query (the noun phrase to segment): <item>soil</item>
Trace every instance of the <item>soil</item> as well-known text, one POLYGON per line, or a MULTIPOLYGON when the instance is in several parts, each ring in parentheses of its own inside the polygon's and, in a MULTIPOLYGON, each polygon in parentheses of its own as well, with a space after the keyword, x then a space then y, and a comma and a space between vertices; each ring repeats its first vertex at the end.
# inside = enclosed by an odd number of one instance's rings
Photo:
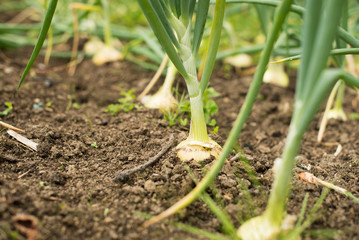
MULTIPOLYGON (((31 52, 31 48, 11 51, 1 51, 0 78, 0 112, 5 109, 4 102, 13 103, 13 112, 0 120, 26 130, 25 136, 39 144, 37 153, 25 147, 2 130, 0 135, 0 240, 17 235, 17 239, 28 239, 37 234, 39 239, 206 239, 177 228, 165 221, 143 230, 138 229, 145 220, 144 214, 157 215, 180 199, 193 188, 194 184, 184 164, 177 159, 173 147, 168 151, 153 165, 132 175, 125 182, 113 182, 113 177, 120 171, 133 168, 157 154, 168 141, 170 134, 174 135, 177 143, 186 137, 188 129, 179 126, 169 127, 161 112, 144 108, 112 116, 104 111, 108 105, 117 101, 120 91, 133 89, 137 96, 155 73, 146 71, 134 64, 124 61, 97 67, 88 58, 78 65, 75 76, 69 76, 65 68, 66 60, 53 58, 46 68, 42 63, 42 57, 35 64, 33 70, 19 91, 15 89, 31 52), (25 233, 20 226, 32 230, 25 233)), ((254 184, 248 171, 248 166, 241 160, 226 163, 209 193, 218 198, 237 226, 246 219, 263 211, 269 192, 272 179, 272 167, 275 159, 281 156, 291 116, 294 91, 294 81, 288 89, 264 84, 251 115, 238 140, 260 184, 254 184), (256 207, 252 212, 250 203, 256 207), (248 192, 254 201, 249 201, 248 192)), ((338 157, 333 156, 338 144, 317 144, 316 139, 321 114, 318 114, 305 136, 295 169, 292 190, 288 203, 288 213, 298 217, 305 194, 309 193, 308 209, 312 208, 322 191, 322 187, 306 183, 298 179, 297 175, 310 166, 309 172, 326 181, 334 182, 359 197, 359 140, 357 136, 359 129, 357 120, 340 121, 330 120, 324 138, 325 143, 340 143, 343 148, 338 157)), ((352 200, 332 191, 325 200, 309 229, 318 231, 307 232, 302 239, 325 239, 325 233, 330 234, 337 229, 335 239, 359 239, 359 206, 352 200), (314 235, 321 230, 321 236, 314 235)), ((216 99, 220 111, 215 116, 220 131, 210 136, 222 146, 244 99, 252 76, 239 77, 233 69, 228 70, 219 64, 216 68, 210 83, 220 94, 216 99)), ((180 222, 212 232, 220 232, 221 224, 204 203, 198 200, 168 220, 175 222, 180 222)), ((197 177, 201 178, 211 164, 190 163, 189 166, 197 177)), ((350 103, 355 96, 353 91, 347 90, 345 106, 345 113, 358 112, 350 103)), ((181 89, 184 82, 179 78, 181 89)))

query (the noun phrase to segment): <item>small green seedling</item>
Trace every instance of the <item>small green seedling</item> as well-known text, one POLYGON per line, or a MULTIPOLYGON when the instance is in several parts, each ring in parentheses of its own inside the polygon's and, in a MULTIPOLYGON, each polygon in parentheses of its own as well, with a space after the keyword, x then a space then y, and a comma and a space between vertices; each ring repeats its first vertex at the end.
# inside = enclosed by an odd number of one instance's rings
POLYGON ((68 95, 68 104, 66 108, 66 111, 70 110, 72 108, 76 110, 79 110, 80 109, 80 105, 77 100, 76 95, 76 87, 77 86, 73 85, 71 86, 72 94, 73 95, 68 95))
POLYGON ((45 188, 45 189, 49 189, 50 187, 51 186, 47 186, 43 181, 40 181, 39 185, 40 183, 40 187, 41 186, 45 188))
POLYGON ((98 148, 97 142, 92 142, 91 145, 91 147, 96 148, 98 148))
POLYGON ((46 107, 49 108, 53 107, 52 106, 52 102, 50 101, 46 103, 46 107))
MULTIPOLYGON (((182 126, 186 126, 190 121, 191 117, 191 113, 190 102, 187 96, 182 95, 178 102, 177 108, 174 108, 164 112, 164 119, 168 122, 170 127, 179 124, 182 126)), ((216 92, 214 88, 211 87, 206 89, 203 95, 203 104, 204 118, 207 126, 211 126, 216 128, 216 120, 212 118, 218 111, 218 107, 216 102, 212 99, 219 96, 219 92, 216 92)), ((180 95, 179 94, 176 89, 175 91, 176 95, 180 95)), ((218 131, 218 126, 217 129, 218 131)))
POLYGON ((107 216, 109 212, 109 208, 105 208, 104 211, 104 216, 107 216))
POLYGON ((349 118, 352 120, 359 120, 359 113, 357 113, 353 112, 349 114, 349 118))
POLYGON ((117 104, 110 104, 106 110, 105 111, 105 112, 109 112, 112 115, 116 115, 120 110, 126 112, 128 112, 134 109, 140 109, 141 107, 137 104, 134 102, 136 98, 136 97, 133 93, 133 89, 132 89, 128 91, 127 92, 123 91, 119 94, 123 96, 123 97, 119 99, 118 100, 119 103, 117 104))
POLYGON ((10 102, 5 102, 4 105, 8 108, 4 109, 6 110, 0 111, 0 116, 6 116, 12 112, 13 108, 12 103, 10 102))

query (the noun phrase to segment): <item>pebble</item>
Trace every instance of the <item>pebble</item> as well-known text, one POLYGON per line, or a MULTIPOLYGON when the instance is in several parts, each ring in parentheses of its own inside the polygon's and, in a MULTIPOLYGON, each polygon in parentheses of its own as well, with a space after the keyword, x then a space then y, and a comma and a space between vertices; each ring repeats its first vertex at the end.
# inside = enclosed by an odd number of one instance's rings
POLYGON ((144 184, 144 189, 149 192, 154 192, 156 189, 156 184, 151 180, 147 180, 144 184))

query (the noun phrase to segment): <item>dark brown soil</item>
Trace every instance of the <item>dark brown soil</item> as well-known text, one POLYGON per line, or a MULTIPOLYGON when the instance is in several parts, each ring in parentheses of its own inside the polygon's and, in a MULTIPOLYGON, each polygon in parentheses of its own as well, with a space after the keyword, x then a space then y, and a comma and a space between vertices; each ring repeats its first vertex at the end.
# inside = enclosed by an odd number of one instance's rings
MULTIPOLYGON (((0 111, 5 109, 4 102, 13 102, 13 112, 0 120, 26 130, 25 136, 39 143, 39 152, 34 152, 21 145, 3 130, 0 135, 0 239, 7 239, 16 229, 14 216, 26 215, 35 217, 38 221, 37 230, 41 239, 204 239, 162 222, 140 232, 139 227, 145 220, 140 213, 156 215, 176 202, 193 188, 194 184, 185 167, 176 157, 174 148, 167 152, 157 163, 143 171, 135 174, 122 184, 111 181, 117 172, 139 165, 158 153, 167 142, 170 135, 174 134, 177 143, 186 137, 187 130, 179 126, 170 128, 160 112, 143 108, 125 113, 121 112, 113 117, 104 111, 108 105, 117 101, 120 91, 133 88, 137 95, 154 74, 128 62, 119 62, 100 67, 95 67, 89 59, 80 64, 74 76, 68 76, 64 68, 65 60, 52 59, 49 67, 43 67, 39 59, 32 73, 20 90, 16 91, 19 78, 30 53, 28 50, 2 51, 0 55, 0 111), (73 103, 78 103, 80 108, 76 110, 73 103)), ((217 195, 237 226, 252 214, 260 214, 264 209, 272 180, 272 168, 274 160, 281 155, 290 119, 294 91, 293 87, 285 89, 269 85, 264 85, 250 117, 239 139, 239 144, 247 155, 261 185, 257 187, 249 179, 245 164, 239 160, 226 165, 216 180, 217 195), (243 186, 248 187, 256 209, 251 213, 246 191, 241 190, 243 186)), ((338 158, 333 155, 337 146, 316 143, 318 128, 319 114, 305 136, 297 163, 311 167, 311 172, 321 179, 331 182, 336 178, 336 184, 359 196, 359 156, 358 121, 350 120, 345 122, 330 120, 325 136, 324 142, 338 142, 344 147, 338 158)), ((219 126, 219 134, 211 136, 222 146, 247 92, 252 77, 241 77, 217 67, 210 84, 222 95, 216 99, 220 110, 215 117, 219 126)), ((332 191, 324 202, 311 229, 321 230, 325 229, 340 230, 340 235, 334 239, 359 239, 359 207, 354 201, 332 191)), ((212 232, 220 232, 220 221, 199 200, 169 220, 187 224, 212 232)), ((288 206, 288 213, 298 216, 305 194, 309 192, 309 207, 311 208, 324 188, 299 181, 297 174, 306 170, 296 166, 294 173, 293 187, 288 206)), ((199 179, 210 165, 193 164, 188 164, 199 179)), ((347 113, 359 110, 352 107, 351 102, 355 95, 348 89, 344 108, 347 113)), ((323 239, 323 233, 320 237, 306 235, 304 239, 323 239)), ((18 233, 18 239, 26 239, 26 233, 18 233)))

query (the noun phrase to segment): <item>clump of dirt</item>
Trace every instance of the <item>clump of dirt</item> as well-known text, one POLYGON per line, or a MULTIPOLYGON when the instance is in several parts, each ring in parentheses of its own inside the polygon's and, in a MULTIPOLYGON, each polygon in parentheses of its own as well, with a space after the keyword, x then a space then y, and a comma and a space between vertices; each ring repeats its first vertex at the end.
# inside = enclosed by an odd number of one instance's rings
MULTIPOLYGON (((121 90, 133 89, 137 95, 154 74, 128 62, 111 63, 97 68, 87 59, 79 65, 74 76, 68 76, 65 68, 66 60, 52 59, 51 65, 44 68, 40 58, 34 68, 35 75, 28 78, 20 90, 16 90, 19 77, 26 63, 29 49, 12 51, 4 51, 1 55, 5 63, 0 65, 0 111, 4 110, 3 102, 12 102, 14 111, 0 120, 26 130, 25 136, 39 143, 38 151, 34 152, 26 148, 2 131, 0 137, 0 238, 6 238, 17 231, 12 217, 26 215, 38 219, 37 231, 41 239, 167 239, 202 238, 164 223, 160 223, 140 231, 139 227, 145 220, 142 213, 155 215, 169 207, 192 189, 195 185, 185 165, 179 161, 173 148, 168 151, 152 166, 134 174, 125 181, 117 183, 112 181, 117 172, 142 164, 157 154, 167 142, 170 135, 174 134, 177 144, 187 136, 187 129, 177 126, 170 128, 160 112, 143 108, 127 112, 119 112, 116 117, 104 112, 108 104, 115 103, 121 90)), ((264 85, 250 117, 238 141, 247 156, 247 161, 239 160, 226 163, 213 186, 208 191, 229 213, 237 227, 247 218, 261 213, 265 206, 273 177, 271 169, 274 161, 282 152, 291 115, 294 91, 294 86, 285 89, 269 85, 264 85)), ((324 141, 341 144, 344 148, 338 157, 334 157, 336 145, 315 143, 319 114, 305 136, 297 167, 293 170, 294 175, 304 171, 302 166, 311 166, 310 171, 322 179, 331 182, 336 178, 336 184, 351 191, 354 195, 359 196, 358 169, 359 141, 356 136, 359 131, 357 121, 351 120, 344 122, 330 120, 324 141)), ((215 117, 219 126, 219 134, 210 136, 222 146, 244 99, 252 77, 238 77, 233 71, 227 72, 218 66, 210 83, 221 95, 216 99, 220 110, 215 117)), ((317 230, 328 229, 341 230, 336 239, 359 239, 357 230, 359 206, 347 197, 331 192, 325 201, 311 229, 317 230)), ((208 209, 204 203, 199 200, 169 219, 213 232, 220 232, 221 223, 208 209)), ((309 206, 313 206, 323 188, 302 182, 294 177, 292 192, 288 204, 288 214, 298 215, 306 192, 310 194, 309 206)), ((200 180, 212 164, 189 163, 188 167, 200 180)), ((348 91, 345 112, 359 111, 349 104, 355 93, 348 91)), ((18 239, 23 239, 27 236, 18 231, 18 239)), ((316 237, 307 235, 308 240, 316 237)))

